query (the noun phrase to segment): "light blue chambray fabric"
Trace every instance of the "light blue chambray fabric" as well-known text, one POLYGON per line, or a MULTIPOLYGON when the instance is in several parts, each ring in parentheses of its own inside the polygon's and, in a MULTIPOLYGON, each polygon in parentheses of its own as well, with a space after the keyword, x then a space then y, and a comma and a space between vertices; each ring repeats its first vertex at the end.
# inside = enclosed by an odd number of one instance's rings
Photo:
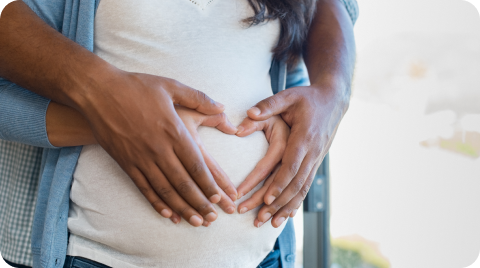
MULTIPOLYGON (((6 80, 0 79, 0 110, 7 103, 17 104, 8 106, 12 111, 22 115, 15 117, 16 113, 0 111, 0 135, 6 139, 48 148, 43 151, 41 179, 32 233, 32 247, 34 267, 62 267, 65 259, 68 235, 67 226, 69 198, 72 176, 80 152, 82 147, 72 147, 56 149, 50 144, 46 135, 45 120, 45 113, 49 101, 39 96, 14 85, 6 80), (16 94, 22 91, 23 94, 16 94), (17 132, 11 130, 15 128, 17 132), (32 122, 28 121, 35 118, 32 122)), ((52 27, 89 50, 93 51, 93 25, 95 13, 99 0, 24 0, 32 9, 38 15, 52 27)), ((282 266, 288 268, 293 266, 295 247, 295 239, 292 221, 289 221, 285 230, 279 238, 282 250, 282 266)), ((306 69, 302 65, 303 72, 297 72, 297 75, 290 75, 287 81, 288 85, 290 79, 305 81, 304 79, 298 79, 298 75, 306 75, 306 69)), ((356 17, 347 6, 347 10, 353 21, 356 17)), ((356 4, 356 0, 343 0, 350 3, 356 4)), ((273 76, 272 80, 280 80, 273 76)))

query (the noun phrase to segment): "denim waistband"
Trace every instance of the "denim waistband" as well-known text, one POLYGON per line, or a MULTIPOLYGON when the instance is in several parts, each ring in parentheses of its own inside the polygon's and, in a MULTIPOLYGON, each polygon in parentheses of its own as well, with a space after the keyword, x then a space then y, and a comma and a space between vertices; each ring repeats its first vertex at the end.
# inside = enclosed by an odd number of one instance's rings
MULTIPOLYGON (((75 256, 67 256, 65 261, 64 268, 112 268, 105 265, 86 258, 75 256)), ((265 258, 258 266, 257 268, 281 268, 281 258, 279 244, 277 240, 272 251, 265 258)))

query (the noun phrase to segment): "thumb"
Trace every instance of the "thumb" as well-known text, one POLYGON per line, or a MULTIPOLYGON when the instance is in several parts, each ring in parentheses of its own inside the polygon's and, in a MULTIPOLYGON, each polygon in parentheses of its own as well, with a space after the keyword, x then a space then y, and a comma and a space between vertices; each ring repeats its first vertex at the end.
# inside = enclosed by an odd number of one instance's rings
POLYGON ((213 115, 208 115, 204 116, 204 117, 201 124, 203 126, 214 127, 223 132, 231 135, 235 134, 238 130, 228 119, 224 112, 219 114, 213 115))
POLYGON ((290 97, 290 93, 286 90, 285 90, 276 94, 261 101, 247 111, 247 115, 254 120, 265 120, 275 115, 280 114, 284 112, 293 104, 293 99, 288 97, 290 97))
POLYGON ((172 98, 174 103, 197 111, 204 114, 218 114, 224 112, 224 105, 215 101, 202 92, 175 81, 175 86, 172 98))

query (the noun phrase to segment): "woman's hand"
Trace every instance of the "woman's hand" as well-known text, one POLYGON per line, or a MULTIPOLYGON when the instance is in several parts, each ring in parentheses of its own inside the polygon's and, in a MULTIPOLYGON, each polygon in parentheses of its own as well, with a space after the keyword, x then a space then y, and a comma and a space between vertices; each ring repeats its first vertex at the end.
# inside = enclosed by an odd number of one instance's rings
MULTIPOLYGON (((257 120, 264 120, 280 114, 283 119, 292 128, 285 151, 276 175, 269 178, 264 187, 269 189, 262 189, 264 205, 260 210, 255 224, 257 228, 270 219, 273 227, 279 227, 289 216, 293 217, 307 194, 319 165, 328 151, 340 121, 347 108, 341 96, 330 94, 331 90, 327 87, 308 86, 291 88, 283 91, 259 103, 247 112, 250 118, 257 120)), ((238 128, 244 127, 243 122, 238 128)))
MULTIPOLYGON (((180 117, 188 131, 199 147, 205 162, 216 182, 221 189, 221 198, 218 204, 221 209, 229 214, 235 213, 235 204, 232 202, 237 199, 235 193, 237 192, 234 186, 226 174, 210 154, 206 150, 198 134, 197 130, 199 126, 203 126, 214 127, 226 134, 234 135, 237 131, 237 128, 230 123, 224 113, 212 115, 207 115, 200 113, 195 110, 189 109, 175 104, 175 109, 179 117, 180 117), (226 192, 230 193, 227 197, 226 192)), ((171 220, 176 223, 182 218, 177 213, 173 213, 171 220)), ((207 227, 211 223, 205 220, 204 220, 203 225, 207 227)))
POLYGON ((265 194, 264 200, 267 205, 262 207, 259 213, 259 223, 263 223, 272 218, 272 226, 277 227, 289 217, 294 215, 304 199, 313 181, 316 171, 329 149, 341 120, 347 110, 349 104, 351 84, 355 62, 355 44, 352 21, 342 1, 328 0, 316 1, 316 10, 308 34, 303 55, 308 72, 311 86, 289 88, 260 102, 246 113, 251 119, 260 121, 265 120, 274 115, 280 115, 291 128, 291 132, 280 169, 265 194))
MULTIPOLYGON (((272 173, 265 182, 262 188, 257 191, 248 199, 241 203, 238 207, 239 213, 244 213, 261 205, 264 200, 264 195, 278 171, 287 143, 290 133, 290 129, 288 126, 280 116, 273 116, 266 120, 262 121, 255 121, 247 117, 241 124, 236 135, 240 137, 244 137, 249 135, 256 131, 264 131, 266 138, 270 145, 264 158, 259 161, 254 169, 240 185, 237 189, 238 194, 238 198, 240 198, 249 192, 261 182, 271 173, 272 173)), ((254 223, 257 227, 258 218, 254 223)))

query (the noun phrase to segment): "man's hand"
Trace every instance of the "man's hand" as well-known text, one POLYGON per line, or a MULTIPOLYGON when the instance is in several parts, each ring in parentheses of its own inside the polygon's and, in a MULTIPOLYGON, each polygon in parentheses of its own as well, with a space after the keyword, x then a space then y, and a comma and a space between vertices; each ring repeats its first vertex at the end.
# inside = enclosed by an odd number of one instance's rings
MULTIPOLYGON (((205 114, 220 114, 224 108, 201 92, 188 87, 174 80, 151 75, 132 73, 116 70, 111 77, 102 81, 95 92, 90 92, 83 100, 78 102, 78 109, 89 122, 96 140, 116 161, 129 176, 154 208, 164 217, 171 217, 174 211, 194 226, 201 226, 205 221, 210 222, 216 221, 217 213, 212 203, 218 203, 222 198, 222 193, 210 171, 195 140, 175 110, 175 104, 190 108, 205 114)), ((236 196, 235 188, 226 183, 227 178, 222 176, 215 177, 229 196, 236 196)))
MULTIPOLYGON (((223 132, 232 135, 237 132, 237 128, 230 123, 224 113, 212 115, 206 115, 191 109, 175 105, 175 110, 189 132, 201 150, 204 159, 217 184, 222 188, 221 193, 221 199, 218 204, 226 213, 231 214, 235 212, 235 205, 232 200, 236 200, 235 194, 227 196, 225 191, 235 193, 235 187, 221 168, 205 149, 202 142, 199 137, 197 130, 199 126, 205 126, 214 127, 223 132)), ((97 144, 91 128, 85 118, 77 111, 70 107, 53 102, 51 102, 48 108, 46 117, 48 137, 53 144, 60 147, 66 147, 93 144, 97 144)), ((170 219, 175 223, 179 223, 182 219, 176 212, 172 212, 170 219)), ((204 220, 203 225, 207 227, 210 223, 204 220)))
MULTIPOLYGON (((235 205, 232 200, 237 200, 235 193, 236 191, 235 187, 226 174, 211 155, 207 151, 204 146, 197 131, 199 126, 215 127, 226 134, 234 135, 237 131, 237 128, 230 123, 224 113, 212 115, 206 115, 191 109, 189 109, 175 104, 175 110, 185 125, 187 129, 199 147, 203 157, 209 169, 218 185, 221 187, 221 199, 218 204, 222 210, 229 214, 233 214, 235 211, 235 205), (231 196, 229 196, 224 192, 229 192, 231 196)), ((175 222, 181 218, 175 212, 171 219, 175 222)), ((204 221, 203 225, 207 227, 210 225, 210 222, 204 221)))
POLYGON ((274 115, 280 115, 291 128, 291 132, 283 158, 277 174, 268 182, 269 186, 264 195, 265 206, 260 209, 255 226, 260 226, 271 218, 273 227, 279 227, 288 216, 293 217, 307 194, 313 180, 315 173, 327 152, 332 142, 341 119, 347 110, 350 96, 350 86, 355 58, 355 48, 352 23, 343 3, 337 0, 317 0, 316 13, 310 28, 303 57, 305 61, 312 86, 290 88, 260 102, 247 112, 249 117, 254 120, 265 120, 274 115))

